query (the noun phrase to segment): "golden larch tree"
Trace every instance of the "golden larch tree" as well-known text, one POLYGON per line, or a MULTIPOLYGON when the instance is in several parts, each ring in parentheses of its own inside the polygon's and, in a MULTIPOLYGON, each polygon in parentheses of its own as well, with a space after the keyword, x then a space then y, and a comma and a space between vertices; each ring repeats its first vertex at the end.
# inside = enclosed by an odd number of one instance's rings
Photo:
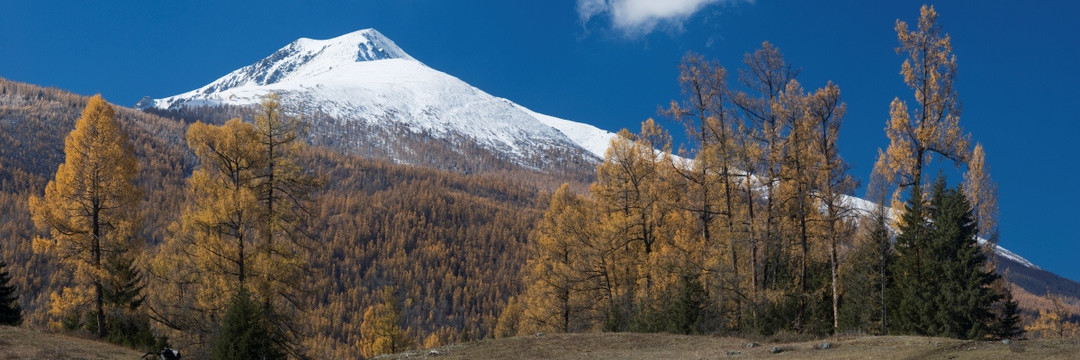
POLYGON ((941 25, 937 23, 938 14, 933 7, 924 5, 920 10, 920 18, 915 29, 910 29, 906 22, 898 20, 895 27, 900 45, 895 51, 906 56, 900 71, 906 85, 913 90, 917 105, 913 107, 898 97, 893 100, 890 106, 890 118, 885 129, 890 142, 888 147, 879 157, 874 169, 896 187, 893 199, 893 209, 901 209, 899 195, 902 189, 911 186, 922 186, 923 168, 937 155, 961 164, 966 160, 969 150, 969 138, 959 124, 961 110, 960 103, 954 84, 957 72, 956 56, 952 52, 949 34, 943 34, 941 25))
POLYGON ((110 275, 106 266, 107 257, 122 255, 142 248, 132 238, 139 220, 134 216, 141 194, 134 184, 138 169, 133 148, 126 133, 119 127, 114 109, 99 94, 91 97, 80 118, 76 121, 75 128, 65 139, 65 160, 57 169, 55 177, 46 187, 44 197, 30 196, 29 205, 35 225, 50 234, 48 238, 35 239, 35 249, 54 255, 65 267, 75 273, 75 286, 88 286, 93 288, 93 304, 99 337, 104 337, 106 333, 103 292, 103 284, 110 275))
POLYGON ((817 137, 813 142, 813 154, 817 158, 816 191, 813 193, 821 210, 825 237, 830 265, 833 319, 834 332, 839 330, 840 277, 839 272, 840 250, 843 245, 852 243, 853 227, 850 221, 853 216, 847 196, 852 194, 857 186, 857 181, 847 173, 851 166, 839 156, 838 137, 839 131, 846 113, 846 104, 841 101, 839 87, 830 81, 825 88, 818 90, 810 96, 807 102, 807 117, 816 129, 814 133, 817 137))
POLYGON ((189 127, 187 138, 189 146, 200 160, 201 166, 193 172, 188 181, 190 203, 182 217, 191 227, 185 229, 186 233, 199 234, 192 238, 194 251, 204 251, 202 265, 210 267, 202 270, 208 272, 236 278, 234 289, 244 285, 251 273, 251 254, 254 250, 257 202, 256 194, 253 188, 262 159, 258 155, 258 150, 251 141, 255 136, 254 128, 249 124, 235 118, 218 127, 197 122, 189 127))
POLYGON ((964 175, 964 191, 974 210, 980 236, 992 243, 996 243, 997 237, 997 218, 999 211, 997 200, 997 185, 989 175, 989 166, 986 162, 984 147, 977 142, 967 163, 967 170, 964 175))
MULTIPOLYGON (((703 278, 706 288, 739 288, 741 280, 736 238, 745 232, 739 224, 744 221, 737 216, 746 213, 736 208, 740 192, 736 175, 746 173, 737 169, 738 153, 737 139, 739 126, 731 105, 731 92, 727 85, 727 70, 715 61, 707 61, 699 54, 688 53, 680 66, 679 80, 684 98, 682 102, 672 101, 667 113, 686 127, 686 132, 697 145, 696 153, 680 152, 681 157, 693 159, 690 165, 676 160, 671 169, 684 180, 686 189, 683 203, 677 206, 695 214, 698 220, 697 228, 701 235, 702 271, 713 274, 703 278)), ((738 309, 741 299, 737 296, 732 296, 738 309)))
POLYGON ((402 318, 401 310, 395 290, 391 287, 387 287, 380 290, 381 303, 367 307, 363 315, 363 321, 360 327, 361 337, 359 347, 363 356, 370 358, 385 354, 390 354, 402 351, 414 346, 414 342, 409 338, 407 332, 400 325, 402 318))
POLYGON ((235 292, 249 284, 256 275, 254 267, 257 250, 258 205, 255 182, 263 160, 254 141, 255 128, 235 117, 219 126, 196 122, 189 127, 186 136, 188 144, 200 163, 188 179, 184 204, 178 221, 170 226, 166 241, 157 250, 151 261, 152 287, 149 296, 149 302, 156 321, 185 334, 170 334, 170 338, 183 344, 188 341, 197 343, 213 334, 218 320, 235 292))
POLYGON ((650 296, 654 279, 649 271, 652 254, 661 239, 657 236, 664 221, 665 207, 670 205, 667 185, 661 180, 659 167, 670 160, 665 158, 670 151, 670 137, 651 118, 642 123, 641 133, 635 135, 624 129, 612 143, 605 155, 605 161, 598 166, 597 179, 591 189, 607 222, 613 229, 616 236, 626 249, 631 250, 629 254, 637 263, 637 273, 644 282, 636 287, 646 299, 650 296))
POLYGON ((791 126, 773 112, 775 103, 790 81, 795 79, 798 74, 784 59, 779 49, 766 41, 759 49, 744 56, 744 68, 739 70, 739 79, 746 91, 740 91, 733 96, 733 102, 742 118, 744 137, 740 142, 740 155, 744 160, 745 184, 750 224, 761 222, 760 229, 752 229, 751 251, 752 296, 756 303, 759 299, 758 290, 776 278, 762 271, 766 259, 776 256, 780 241, 779 202, 774 194, 781 175, 781 166, 784 150, 784 131, 791 126), (754 208, 753 200, 757 195, 765 198, 764 206, 758 209, 754 208), (761 187, 764 194, 754 194, 754 187, 761 187))
POLYGON ((527 287, 523 301, 526 305, 526 311, 523 316, 523 328, 530 331, 569 332, 576 330, 579 316, 583 308, 580 291, 584 286, 586 264, 582 264, 585 247, 595 239, 595 218, 590 214, 588 201, 570 190, 569 184, 563 184, 553 195, 547 210, 532 234, 531 257, 524 277, 527 287))
MULTIPOLYGON (((818 137, 812 133, 817 129, 806 115, 807 105, 807 97, 802 87, 796 80, 791 80, 772 104, 773 112, 778 118, 780 124, 785 124, 788 128, 784 137, 780 161, 780 176, 775 193, 770 193, 769 198, 777 198, 787 231, 796 243, 797 259, 797 273, 794 279, 796 283, 795 290, 798 301, 798 310, 795 322, 795 328, 801 331, 805 320, 805 312, 808 290, 807 286, 811 241, 814 236, 812 226, 818 214, 812 203, 811 193, 813 192, 815 172, 810 170, 817 167, 812 151, 812 141, 818 137)), ((781 268, 783 259, 775 256, 773 266, 781 268)), ((773 253, 780 256, 785 249, 773 253)))
POLYGON ((305 144, 302 138, 305 124, 302 118, 288 114, 283 109, 278 94, 271 93, 263 97, 259 113, 254 117, 254 146, 260 168, 256 169, 256 176, 254 190, 257 197, 259 209, 258 231, 262 240, 259 245, 261 274, 262 278, 257 286, 270 310, 281 311, 283 307, 295 307, 303 285, 303 274, 307 266, 305 253, 310 249, 309 237, 306 230, 312 208, 310 193, 317 184, 316 178, 300 166, 298 157, 305 144), (275 298, 283 301, 273 304, 275 298))

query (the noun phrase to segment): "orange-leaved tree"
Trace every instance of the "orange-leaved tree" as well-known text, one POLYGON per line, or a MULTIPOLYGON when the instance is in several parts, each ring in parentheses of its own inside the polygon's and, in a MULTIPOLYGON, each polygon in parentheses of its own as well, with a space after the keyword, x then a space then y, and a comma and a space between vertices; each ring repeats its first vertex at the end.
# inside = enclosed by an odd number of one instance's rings
MULTIPOLYGON (((141 249, 132 237, 138 224, 136 207, 141 196, 134 183, 138 170, 133 148, 126 134, 119 126, 114 109, 99 94, 91 98, 73 130, 65 139, 65 162, 58 166, 54 179, 48 183, 43 197, 31 196, 29 203, 34 222, 41 230, 49 232, 49 237, 35 239, 35 250, 52 254, 75 275, 74 288, 65 289, 65 294, 85 294, 88 287, 92 288, 94 310, 98 337, 106 336, 103 287, 110 275, 107 265, 109 257, 128 255, 141 249)), ((67 302, 87 300, 53 296, 53 298, 67 302)))
POLYGON ((968 158, 970 138, 959 125, 960 103, 954 84, 957 72, 956 58, 952 51, 950 37, 944 33, 937 21, 938 14, 933 7, 923 6, 920 11, 921 15, 915 30, 909 30, 908 23, 897 20, 896 30, 900 44, 896 51, 907 56, 900 71, 906 84, 913 90, 917 106, 909 107, 908 102, 895 97, 890 106, 890 118, 885 129, 890 142, 888 148, 880 154, 874 172, 879 173, 889 182, 897 186, 893 199, 893 209, 902 208, 899 203, 901 189, 911 186, 922 186, 923 170, 935 155, 952 160, 959 165, 968 158))

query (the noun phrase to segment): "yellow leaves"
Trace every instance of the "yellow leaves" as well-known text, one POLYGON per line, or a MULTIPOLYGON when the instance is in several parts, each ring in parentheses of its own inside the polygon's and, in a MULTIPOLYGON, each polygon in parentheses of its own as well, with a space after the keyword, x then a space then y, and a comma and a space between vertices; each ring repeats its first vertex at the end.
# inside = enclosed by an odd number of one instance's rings
POLYGON ((438 347, 442 345, 442 342, 437 333, 433 332, 427 336, 424 340, 422 344, 423 348, 430 349, 438 347))
POLYGON ((68 321, 74 321, 76 325, 82 322, 81 315, 91 308, 93 301, 93 292, 90 288, 83 286, 75 286, 61 289, 59 293, 55 292, 50 293, 49 298, 49 308, 48 313, 51 318, 48 323, 49 327, 56 329, 64 328, 63 322, 68 321))
POLYGON ((292 314, 300 304, 291 302, 304 299, 298 295, 304 286, 307 267, 303 237, 305 233, 300 227, 307 213, 308 193, 313 182, 296 163, 295 154, 302 144, 298 139, 299 119, 283 117, 277 96, 271 95, 264 98, 264 106, 252 125, 235 117, 218 126, 197 122, 189 126, 186 139, 201 165, 187 179, 186 196, 178 222, 171 225, 163 249, 151 263, 156 280, 155 287, 169 293, 179 292, 184 298, 183 302, 155 296, 150 300, 169 320, 177 322, 187 338, 207 336, 212 330, 212 325, 223 311, 232 293, 242 286, 252 290, 255 298, 270 305, 280 331, 291 336, 297 325, 292 323, 292 314))
POLYGON ((190 126, 186 137, 189 146, 203 163, 203 168, 226 173, 247 170, 260 166, 261 157, 257 155, 264 151, 258 141, 254 126, 237 118, 229 120, 221 126, 215 126, 197 122, 190 126))
MULTIPOLYGON (((888 170, 884 173, 891 181, 898 174, 909 177, 913 175, 909 172, 915 165, 915 154, 912 146, 911 133, 914 129, 911 124, 906 103, 902 101, 898 98, 894 98, 890 106, 890 119, 886 127, 886 134, 890 140, 890 144, 886 151, 887 156, 884 170, 888 170)), ((918 135, 914 137, 918 140, 918 135)))
POLYGON ((964 192, 975 211, 975 215, 979 229, 979 235, 991 241, 997 241, 993 238, 997 228, 997 218, 999 210, 997 203, 997 184, 990 178, 988 166, 985 160, 985 152, 981 144, 976 143, 971 155, 968 159, 967 166, 967 171, 964 175, 964 192))
MULTIPOLYGON (((522 322, 522 317, 524 310, 518 302, 516 298, 511 297, 498 317, 498 320, 494 329, 494 338, 503 338, 517 336, 522 322)), ((423 347, 428 348, 435 346, 428 346, 426 339, 423 347)))
POLYGON ((358 345, 364 357, 371 358, 380 355, 398 352, 413 346, 413 342, 409 340, 406 331, 400 327, 401 313, 396 302, 396 297, 392 288, 383 288, 382 293, 382 303, 370 306, 365 310, 360 328, 361 338, 358 345))
POLYGON ((1040 338, 1073 338, 1080 337, 1080 325, 1070 320, 1073 316, 1063 305, 1060 298, 1048 293, 1048 296, 1052 302, 1053 307, 1048 309, 1040 309, 1038 318, 1030 324, 1024 327, 1024 330, 1040 338))
POLYGON ((36 253, 45 254, 49 253, 55 249, 56 245, 56 240, 39 236, 35 236, 32 240, 32 250, 36 253))
POLYGON ((963 163, 969 155, 969 137, 959 125, 960 105, 954 84, 957 66, 948 35, 942 33, 941 26, 936 22, 937 14, 933 7, 923 6, 920 10, 920 17, 916 29, 911 29, 907 23, 897 20, 895 29, 899 43, 896 52, 905 56, 900 72, 904 81, 913 91, 913 96, 918 106, 909 107, 905 102, 896 97, 890 105, 890 117, 885 130, 890 142, 886 151, 880 154, 874 170, 875 174, 895 188, 894 205, 901 191, 908 186, 922 186, 922 169, 936 156, 947 158, 958 164, 963 163))
MULTIPOLYGON (((46 252, 56 257, 74 276, 75 285, 84 286, 98 284, 109 275, 103 267, 109 257, 122 256, 132 251, 141 251, 140 243, 132 237, 138 224, 136 208, 142 193, 133 185, 138 170, 133 148, 126 133, 119 127, 114 110, 99 94, 90 99, 80 118, 76 121, 75 128, 65 139, 65 161, 57 169, 55 177, 46 187, 44 197, 31 196, 28 203, 35 225, 40 229, 49 232, 49 238, 34 239, 34 251, 46 252)), ((59 306, 66 303, 54 301, 54 305, 59 306)))

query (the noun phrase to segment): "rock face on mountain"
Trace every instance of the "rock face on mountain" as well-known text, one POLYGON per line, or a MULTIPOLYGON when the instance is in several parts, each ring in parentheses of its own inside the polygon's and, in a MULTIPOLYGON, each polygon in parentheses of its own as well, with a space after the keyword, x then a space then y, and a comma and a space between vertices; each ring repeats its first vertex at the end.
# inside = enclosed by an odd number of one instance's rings
POLYGON ((314 136, 340 147, 369 147, 374 143, 382 143, 387 156, 401 162, 415 162, 407 154, 419 151, 411 146, 401 147, 396 138, 422 138, 451 143, 449 150, 463 152, 469 148, 480 148, 497 158, 522 166, 543 169, 553 162, 594 164, 601 158, 613 134, 590 125, 556 118, 536 113, 508 100, 490 95, 454 77, 430 68, 412 57, 376 30, 365 29, 327 40, 299 39, 263 59, 234 71, 200 88, 181 94, 159 99, 143 99, 136 106, 143 109, 175 110, 187 107, 228 105, 246 106, 258 103, 261 96, 273 92, 280 94, 283 103, 316 120, 312 129, 314 136), (371 134, 380 134, 380 139, 370 139, 371 134))

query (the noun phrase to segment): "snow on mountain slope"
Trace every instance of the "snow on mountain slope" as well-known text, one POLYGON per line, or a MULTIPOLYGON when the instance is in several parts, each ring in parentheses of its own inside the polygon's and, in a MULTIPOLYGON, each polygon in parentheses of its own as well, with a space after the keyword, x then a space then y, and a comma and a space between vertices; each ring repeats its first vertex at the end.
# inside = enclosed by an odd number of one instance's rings
MULTIPOLYGON (((875 212, 878 206, 875 202, 852 196, 845 196, 843 201, 858 213, 864 215, 869 215, 875 212)), ((1000 256, 1032 269, 1041 269, 1028 260, 1019 255, 996 244, 994 244, 995 252, 1000 256)), ((887 217, 896 221, 899 214, 891 208, 886 206, 884 209, 887 217)), ((987 240, 980 237, 976 241, 981 245, 986 244, 987 240)))
POLYGON ((373 29, 365 29, 327 40, 299 39, 254 64, 238 69, 201 88, 166 98, 140 102, 138 107, 168 109, 184 106, 258 104, 262 95, 277 92, 286 104, 320 112, 342 120, 359 120, 397 126, 402 125, 415 133, 429 133, 437 138, 450 139, 458 135, 471 137, 484 147, 513 159, 534 156, 548 148, 577 148, 584 157, 604 155, 597 145, 608 132, 590 126, 535 113, 508 100, 492 96, 454 77, 430 68, 408 55, 392 41, 373 29))
POLYGON ((603 160, 606 151, 610 144, 611 140, 615 138, 617 134, 597 128, 591 125, 562 119, 534 112, 522 106, 514 104, 520 109, 543 123, 556 129, 573 141, 579 146, 603 160))

